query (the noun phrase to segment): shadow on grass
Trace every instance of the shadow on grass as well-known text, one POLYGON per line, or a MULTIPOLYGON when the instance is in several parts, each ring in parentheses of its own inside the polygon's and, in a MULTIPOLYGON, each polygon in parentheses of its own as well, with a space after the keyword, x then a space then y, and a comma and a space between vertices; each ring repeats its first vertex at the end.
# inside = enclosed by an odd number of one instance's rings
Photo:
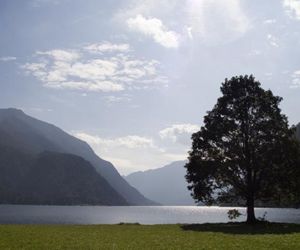
POLYGON ((203 224, 193 224, 181 225, 181 228, 186 231, 210 232, 215 232, 229 234, 253 234, 251 235, 258 234, 283 234, 300 233, 300 224, 275 223, 265 222, 260 222, 256 224, 252 225, 244 223, 219 223, 209 224, 211 223, 203 224))

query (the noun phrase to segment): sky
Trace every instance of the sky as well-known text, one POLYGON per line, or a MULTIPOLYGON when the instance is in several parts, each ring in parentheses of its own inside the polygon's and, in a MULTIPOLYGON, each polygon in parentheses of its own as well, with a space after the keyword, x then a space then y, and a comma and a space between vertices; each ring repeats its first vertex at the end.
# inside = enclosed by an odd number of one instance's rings
POLYGON ((132 172, 161 167, 177 160, 184 160, 191 145, 190 135, 203 125, 203 116, 212 109, 220 94, 220 87, 224 79, 237 75, 252 74, 261 82, 263 88, 272 90, 274 94, 284 97, 281 105, 282 111, 288 116, 290 125, 300 123, 300 0, 127 0, 0 0, 0 108, 16 107, 37 118, 56 125, 72 135, 88 142, 101 158, 111 161, 122 175, 132 172))

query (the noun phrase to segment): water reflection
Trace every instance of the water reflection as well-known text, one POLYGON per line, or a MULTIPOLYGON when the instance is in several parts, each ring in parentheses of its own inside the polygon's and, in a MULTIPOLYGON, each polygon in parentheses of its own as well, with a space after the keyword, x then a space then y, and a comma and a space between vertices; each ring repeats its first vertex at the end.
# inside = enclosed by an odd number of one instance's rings
MULTIPOLYGON (((228 222, 227 211, 234 208, 220 207, 207 207, 185 206, 124 206, 120 207, 116 206, 112 207, 106 206, 43 206, 21 205, 0 205, 0 223, 36 224, 116 224, 121 222, 132 223, 137 222, 141 224, 160 224, 193 223, 205 223, 228 222)), ((261 217, 266 212, 266 219, 275 222, 281 222, 300 223, 300 209, 261 208, 256 208, 256 216, 261 217)), ((245 208, 235 208, 244 214, 246 212, 245 208)), ((245 220, 245 216, 240 216, 239 221, 245 220)))

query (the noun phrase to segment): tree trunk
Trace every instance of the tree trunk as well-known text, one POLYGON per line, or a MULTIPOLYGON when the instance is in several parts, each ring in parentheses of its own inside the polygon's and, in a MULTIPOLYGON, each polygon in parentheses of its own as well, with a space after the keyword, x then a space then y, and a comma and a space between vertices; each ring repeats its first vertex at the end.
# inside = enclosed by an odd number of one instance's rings
POLYGON ((247 220, 246 222, 250 224, 254 224, 257 221, 255 217, 254 204, 254 199, 253 195, 250 195, 247 199, 247 220))

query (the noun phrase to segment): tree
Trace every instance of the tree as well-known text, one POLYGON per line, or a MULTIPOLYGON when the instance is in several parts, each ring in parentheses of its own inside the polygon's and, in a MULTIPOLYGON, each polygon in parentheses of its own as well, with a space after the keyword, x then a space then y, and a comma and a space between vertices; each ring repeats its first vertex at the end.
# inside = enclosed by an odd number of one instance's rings
POLYGON ((299 152, 299 144, 295 141, 294 130, 289 128, 286 116, 282 114, 279 105, 282 98, 274 95, 271 91, 262 89, 260 83, 251 76, 246 75, 227 79, 222 83, 221 90, 223 96, 218 99, 214 107, 204 118, 204 123, 199 132, 192 134, 192 148, 189 154, 189 160, 186 165, 187 171, 186 178, 189 184, 188 188, 192 191, 192 196, 197 200, 209 204, 220 202, 244 202, 247 208, 247 222, 253 224, 256 220, 254 210, 256 200, 276 199, 283 191, 285 187, 290 186, 282 178, 288 179, 299 167, 298 160, 299 152))

